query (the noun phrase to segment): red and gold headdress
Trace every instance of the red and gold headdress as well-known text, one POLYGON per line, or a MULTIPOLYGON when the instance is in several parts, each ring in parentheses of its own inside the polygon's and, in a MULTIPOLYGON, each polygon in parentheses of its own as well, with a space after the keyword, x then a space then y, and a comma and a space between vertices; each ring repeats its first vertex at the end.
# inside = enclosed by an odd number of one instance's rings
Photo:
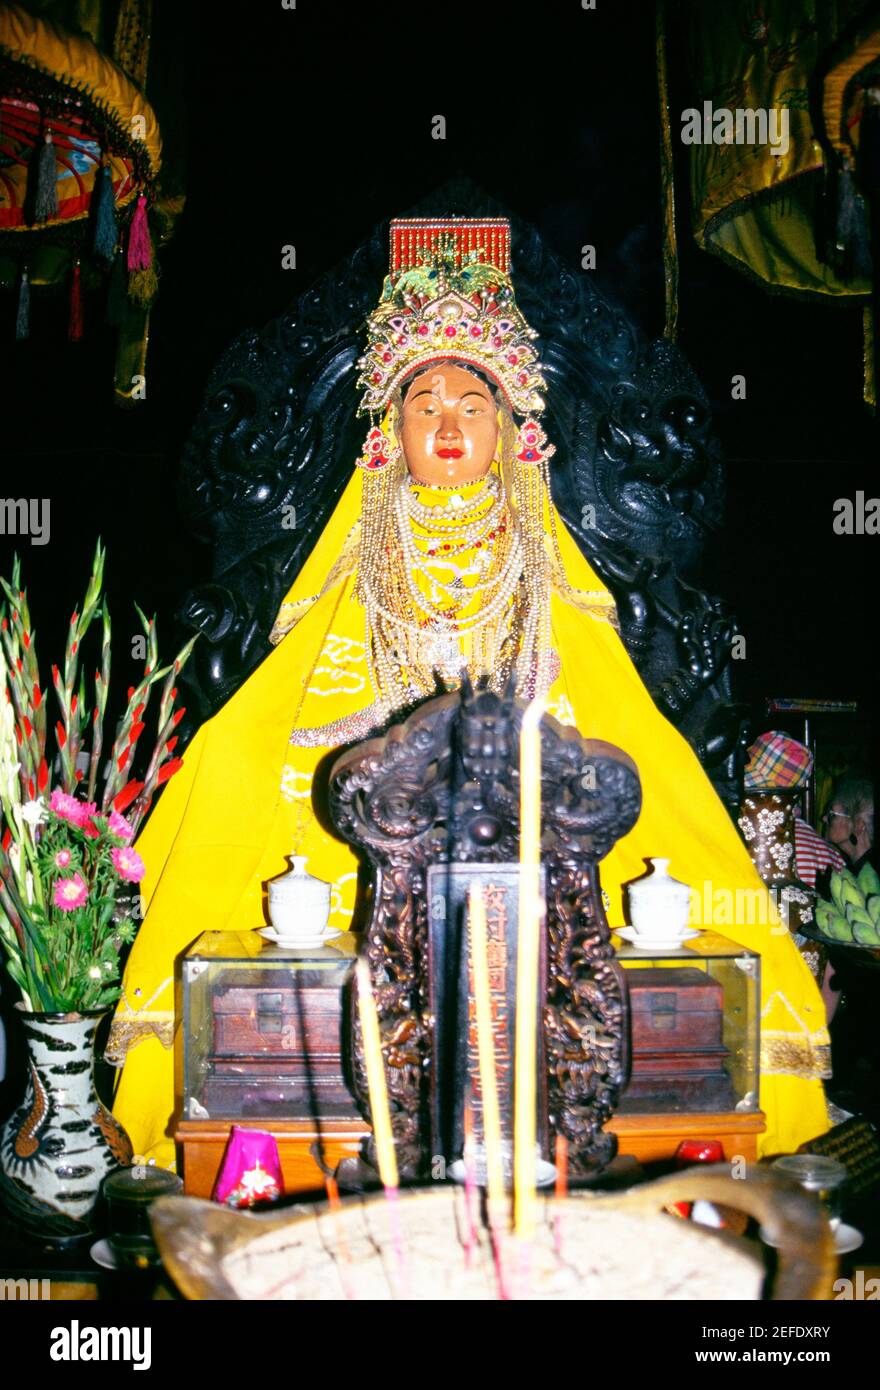
POLYGON ((480 368, 498 384, 512 410, 522 415, 536 415, 544 409, 541 391, 546 387, 532 340, 537 337, 517 307, 510 278, 510 227, 507 219, 454 219, 397 219, 390 222, 391 273, 386 277, 379 305, 367 321, 368 345, 358 364, 362 371, 357 386, 365 388, 358 414, 383 413, 398 385, 415 370, 448 357, 480 368))

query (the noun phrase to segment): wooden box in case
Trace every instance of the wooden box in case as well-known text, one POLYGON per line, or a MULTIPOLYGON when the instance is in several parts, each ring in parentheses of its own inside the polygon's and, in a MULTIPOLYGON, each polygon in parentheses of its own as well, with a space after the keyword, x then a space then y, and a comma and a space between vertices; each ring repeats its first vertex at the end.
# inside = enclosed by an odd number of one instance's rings
POLYGON ((357 1111, 344 1074, 347 985, 356 955, 350 938, 340 938, 331 945, 307 951, 282 950, 263 941, 257 934, 205 933, 184 959, 184 1119, 312 1120, 316 1117, 355 1118, 357 1111))

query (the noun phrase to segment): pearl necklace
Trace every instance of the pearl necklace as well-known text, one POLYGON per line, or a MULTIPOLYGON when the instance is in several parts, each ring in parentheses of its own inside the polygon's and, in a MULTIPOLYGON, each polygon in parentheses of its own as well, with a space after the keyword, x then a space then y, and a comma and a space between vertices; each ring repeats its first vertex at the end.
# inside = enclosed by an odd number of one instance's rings
POLYGON ((474 497, 467 501, 455 492, 449 502, 441 505, 429 506, 420 501, 415 495, 412 489, 412 484, 404 480, 401 487, 401 492, 405 498, 409 514, 418 520, 432 526, 443 520, 455 520, 460 522, 477 513, 490 496, 496 505, 501 501, 502 493, 500 478, 494 474, 488 474, 486 483, 474 497))
MULTIPOLYGON (((457 598, 461 597, 460 588, 454 581, 450 584, 444 583, 429 572, 431 567, 427 557, 421 554, 416 547, 411 528, 398 496, 395 500, 395 517, 399 539, 403 550, 408 587, 413 602, 419 610, 430 616, 445 617, 437 612, 436 605, 424 596, 414 580, 414 572, 421 573, 431 586, 433 593, 445 592, 449 597, 457 598)), ((512 557, 517 548, 515 543, 501 572, 482 583, 469 586, 466 591, 468 596, 489 592, 504 586, 509 579, 512 557)), ((490 515, 495 521, 495 507, 480 523, 479 538, 472 543, 480 548, 490 535, 494 540, 495 528, 488 525, 490 515)), ((462 548, 470 548, 470 543, 462 548)))

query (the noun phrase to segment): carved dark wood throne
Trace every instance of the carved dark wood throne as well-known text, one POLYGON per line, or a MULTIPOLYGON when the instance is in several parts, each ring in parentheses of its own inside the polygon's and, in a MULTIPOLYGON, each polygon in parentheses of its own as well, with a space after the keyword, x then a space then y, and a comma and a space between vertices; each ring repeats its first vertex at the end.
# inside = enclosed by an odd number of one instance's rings
MULTIPOLYGON (((382 1034, 393 1129, 401 1170, 409 1176, 427 1176, 430 1160, 433 1018, 430 1007, 427 873, 436 863, 516 863, 519 853, 519 739, 524 703, 486 691, 472 691, 467 683, 461 691, 430 700, 383 736, 359 744, 341 755, 330 772, 329 811, 339 833, 363 851, 373 867, 374 891, 366 945, 382 1034)), ((602 1167, 615 1155, 616 1139, 603 1131, 628 1077, 628 1006, 624 972, 615 959, 602 901, 598 863, 639 818, 642 791, 634 762, 615 746, 585 738, 546 715, 542 723, 542 860, 547 878, 547 978, 543 1024, 550 1133, 567 1137, 573 1170, 582 1174, 602 1167)), ((366 1114, 370 1113, 357 1010, 353 1010, 352 1080, 366 1114)))
MULTIPOLYGON (((574 271, 545 245, 537 232, 469 182, 454 180, 406 215, 504 215, 511 220, 513 272, 518 301, 539 338, 548 383, 546 429, 557 450, 553 468, 554 497, 569 528, 616 598, 625 644, 658 706, 688 738, 732 813, 738 807, 747 730, 742 709, 731 697, 730 658, 737 625, 720 600, 699 587, 700 559, 722 520, 723 474, 705 395, 681 353, 667 341, 645 342, 630 321, 594 288, 592 272, 574 271)), ((211 545, 211 579, 188 594, 179 613, 185 627, 203 634, 185 671, 189 719, 184 736, 218 709, 268 653, 267 638, 281 601, 333 510, 362 444, 366 426, 355 417, 357 368, 364 320, 376 304, 388 262, 387 223, 382 223, 350 259, 322 277, 292 307, 261 331, 249 330, 233 343, 210 378, 201 410, 183 456, 180 502, 195 534, 211 545), (295 507, 296 529, 289 529, 290 508, 295 507)))

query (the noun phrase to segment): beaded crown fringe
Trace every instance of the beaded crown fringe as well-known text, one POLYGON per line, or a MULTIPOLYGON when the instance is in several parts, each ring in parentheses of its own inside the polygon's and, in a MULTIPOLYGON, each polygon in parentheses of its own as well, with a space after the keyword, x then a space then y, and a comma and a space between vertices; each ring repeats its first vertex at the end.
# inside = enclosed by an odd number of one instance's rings
POLYGON ((379 304, 367 322, 367 347, 358 364, 361 370, 357 385, 365 389, 357 413, 376 415, 385 411, 397 387, 417 368, 448 357, 483 370, 498 384, 510 408, 523 416, 542 412, 545 383, 533 341, 537 337, 517 307, 509 272, 510 228, 506 219, 395 219, 391 224, 391 270, 385 280, 379 304))

